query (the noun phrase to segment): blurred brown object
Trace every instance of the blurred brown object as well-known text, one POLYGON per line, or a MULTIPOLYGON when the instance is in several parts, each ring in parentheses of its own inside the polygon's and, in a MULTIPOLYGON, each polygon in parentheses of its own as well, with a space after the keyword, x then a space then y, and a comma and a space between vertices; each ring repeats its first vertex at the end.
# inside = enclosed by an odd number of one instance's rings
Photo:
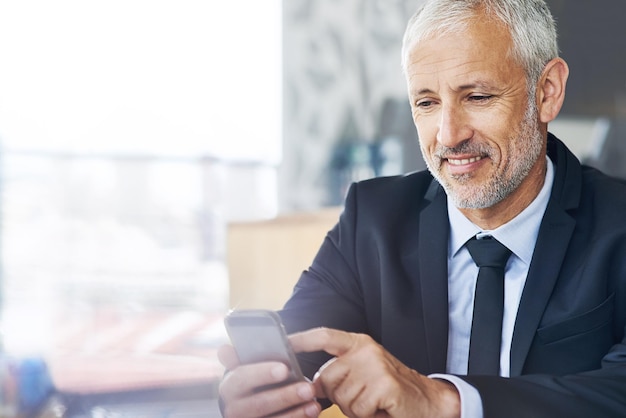
MULTIPOLYGON (((228 231, 228 261, 230 292, 230 307, 241 309, 280 309, 288 298, 301 272, 308 268, 327 233, 338 220, 341 209, 334 207, 317 211, 284 215, 271 220, 230 224, 228 231)), ((335 418, 344 417, 338 407, 332 406, 321 413, 320 418, 335 418)))
POLYGON ((229 273, 230 295, 230 307, 240 309, 280 309, 288 298, 301 272, 308 268, 327 233, 338 220, 341 209, 334 207, 311 212, 304 212, 285 215, 269 220, 233 223, 228 226, 228 251, 227 262, 229 273))

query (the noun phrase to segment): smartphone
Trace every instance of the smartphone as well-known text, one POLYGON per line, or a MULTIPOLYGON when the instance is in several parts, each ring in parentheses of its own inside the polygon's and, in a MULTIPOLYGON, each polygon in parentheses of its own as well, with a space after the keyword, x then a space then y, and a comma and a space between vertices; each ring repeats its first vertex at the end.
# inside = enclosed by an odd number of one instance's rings
POLYGON ((238 356, 242 364, 270 361, 282 362, 289 367, 289 376, 287 380, 279 385, 305 380, 280 318, 276 312, 268 310, 233 310, 224 319, 226 330, 238 356))

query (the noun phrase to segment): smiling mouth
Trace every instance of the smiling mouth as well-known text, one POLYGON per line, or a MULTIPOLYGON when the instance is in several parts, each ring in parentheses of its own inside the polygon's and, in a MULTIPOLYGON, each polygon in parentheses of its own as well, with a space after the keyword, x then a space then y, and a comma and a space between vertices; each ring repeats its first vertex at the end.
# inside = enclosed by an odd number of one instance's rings
POLYGON ((467 158, 461 159, 454 159, 448 158, 447 160, 451 165, 460 166, 469 164, 474 163, 484 158, 482 156, 478 156, 476 157, 467 158))

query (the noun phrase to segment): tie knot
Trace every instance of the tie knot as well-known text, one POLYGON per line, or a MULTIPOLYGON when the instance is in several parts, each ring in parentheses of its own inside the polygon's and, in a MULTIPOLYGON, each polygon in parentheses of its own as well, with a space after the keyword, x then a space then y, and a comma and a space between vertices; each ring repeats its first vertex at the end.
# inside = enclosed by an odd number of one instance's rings
POLYGON ((471 256, 478 267, 489 267, 504 268, 512 252, 508 248, 492 237, 488 237, 480 239, 473 238, 466 243, 466 244, 471 256))

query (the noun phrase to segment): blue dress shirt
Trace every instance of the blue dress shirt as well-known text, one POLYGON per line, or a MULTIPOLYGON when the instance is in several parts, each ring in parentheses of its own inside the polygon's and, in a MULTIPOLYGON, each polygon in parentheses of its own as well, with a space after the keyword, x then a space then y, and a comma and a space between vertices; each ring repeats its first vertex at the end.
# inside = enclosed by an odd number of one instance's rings
POLYGON ((447 365, 447 371, 450 375, 430 375, 433 377, 446 379, 455 384, 461 395, 462 418, 482 417, 482 407, 477 390, 467 383, 451 375, 467 375, 467 368, 475 286, 478 273, 478 268, 464 245, 472 236, 491 235, 512 251, 505 270, 505 300, 500 358, 500 375, 508 378, 510 367, 510 351, 513 332, 517 311, 529 268, 542 219, 549 200, 554 177, 553 162, 547 157, 547 169, 544 184, 535 200, 511 221, 491 231, 484 231, 467 219, 448 198, 448 214, 450 222, 450 232, 448 252, 448 283, 449 323, 447 365))

